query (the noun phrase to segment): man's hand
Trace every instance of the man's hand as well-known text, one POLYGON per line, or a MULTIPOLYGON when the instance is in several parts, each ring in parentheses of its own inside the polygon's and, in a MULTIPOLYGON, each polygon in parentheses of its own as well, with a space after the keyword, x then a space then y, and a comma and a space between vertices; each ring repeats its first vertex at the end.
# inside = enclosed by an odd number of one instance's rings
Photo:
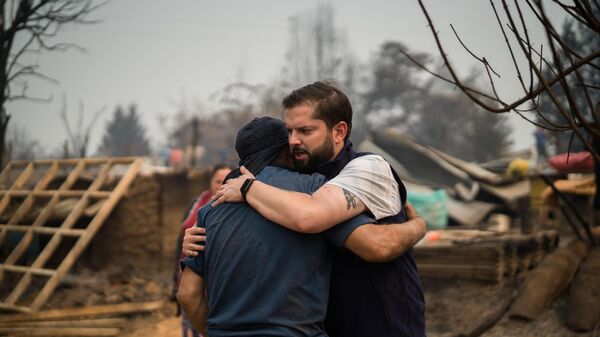
POLYGON ((412 220, 415 224, 415 233, 417 238, 417 242, 421 240, 425 236, 427 229, 426 223, 419 215, 414 207, 411 203, 407 202, 404 209, 406 213, 407 218, 407 222, 412 220))
POLYGON ((182 253, 189 257, 197 256, 199 251, 203 251, 205 247, 203 243, 204 243, 206 239, 205 232, 205 228, 193 226, 185 230, 185 234, 183 240, 182 253))
POLYGON ((253 174, 243 166, 239 168, 242 175, 234 179, 230 179, 218 189, 212 199, 214 201, 211 206, 215 207, 225 202, 242 202, 243 200, 240 190, 244 182, 249 178, 254 178, 253 174))
POLYGON ((387 262, 400 256, 410 249, 423 238, 426 232, 426 224, 424 220, 420 218, 413 206, 407 202, 405 207, 405 211, 408 218, 405 223, 395 224, 369 224, 363 225, 357 228, 349 235, 344 243, 345 247, 366 261, 371 262, 387 262))

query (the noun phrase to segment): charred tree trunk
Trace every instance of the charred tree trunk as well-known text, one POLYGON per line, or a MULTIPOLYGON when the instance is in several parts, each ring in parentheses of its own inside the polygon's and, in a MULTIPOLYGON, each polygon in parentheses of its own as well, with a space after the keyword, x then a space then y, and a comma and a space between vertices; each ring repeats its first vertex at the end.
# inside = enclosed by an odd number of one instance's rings
POLYGON ((10 117, 6 112, 5 108, 1 108, 0 111, 0 168, 4 168, 4 167, 8 161, 6 143, 6 134, 7 128, 10 118, 10 117))

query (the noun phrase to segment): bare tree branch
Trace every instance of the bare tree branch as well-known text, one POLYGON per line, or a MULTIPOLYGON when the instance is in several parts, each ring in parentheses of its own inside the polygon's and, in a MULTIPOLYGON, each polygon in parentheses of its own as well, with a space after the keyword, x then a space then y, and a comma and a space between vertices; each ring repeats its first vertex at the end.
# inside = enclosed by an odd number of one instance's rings
MULTIPOLYGON (((0 5, 0 67, 2 71, 0 75, 0 110, 4 115, 6 111, 5 106, 6 102, 23 99, 30 99, 36 101, 45 101, 49 99, 31 98, 27 93, 27 79, 39 79, 48 80, 55 83, 56 81, 49 77, 40 73, 36 64, 24 64, 23 57, 26 53, 61 51, 69 49, 83 49, 73 44, 60 43, 54 42, 63 27, 72 24, 90 24, 96 22, 87 18, 90 13, 106 3, 101 0, 1 0, 0 5), (14 87, 19 87, 20 91, 14 87)), ((10 118, 0 118, 0 165, 4 160, 5 129, 10 118)))
MULTIPOLYGON (((525 0, 525 7, 522 1, 513 0, 509 6, 509 0, 498 0, 502 6, 502 11, 497 8, 494 0, 490 0, 491 9, 496 19, 496 24, 502 35, 516 75, 516 81, 521 87, 523 94, 515 99, 506 100, 496 89, 496 80, 501 75, 491 68, 487 59, 472 52, 463 41, 451 24, 450 26, 460 44, 484 69, 490 86, 489 93, 466 85, 453 66, 423 0, 418 0, 419 5, 427 21, 429 29, 435 41, 438 50, 450 77, 433 74, 437 78, 457 86, 467 97, 481 107, 493 113, 515 112, 530 123, 555 131, 570 131, 600 160, 600 155, 593 150, 587 136, 591 134, 600 137, 600 119, 593 114, 595 102, 591 91, 599 89, 597 84, 587 82, 589 77, 584 77, 582 71, 600 71, 600 51, 595 43, 594 48, 573 49, 558 32, 546 13, 543 0, 525 0), (535 48, 529 34, 531 22, 526 20, 526 10, 530 16, 536 19, 533 23, 541 27, 547 39, 546 44, 550 49, 549 57, 545 57, 543 53, 544 47, 535 48), (540 107, 540 97, 545 96, 544 102, 549 102, 560 115, 566 124, 550 119, 540 107), (534 111, 536 117, 541 123, 527 117, 523 113, 534 111)), ((599 10, 598 0, 590 1, 575 0, 571 2, 552 0, 552 2, 573 20, 593 33, 594 38, 600 39, 600 17, 596 14, 599 10)), ((416 64, 432 74, 424 65, 416 64)), ((407 55, 412 62, 417 63, 414 59, 407 55)))

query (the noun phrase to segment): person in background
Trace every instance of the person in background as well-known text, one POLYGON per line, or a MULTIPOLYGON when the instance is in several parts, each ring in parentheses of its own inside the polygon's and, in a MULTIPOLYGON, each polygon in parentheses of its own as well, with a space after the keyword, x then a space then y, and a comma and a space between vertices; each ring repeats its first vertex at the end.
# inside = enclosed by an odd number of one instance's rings
MULTIPOLYGON (((192 201, 184 214, 184 220, 181 225, 177 243, 175 271, 173 277, 173 282, 172 297, 175 299, 181 276, 179 261, 186 256, 182 252, 182 241, 186 229, 196 226, 197 216, 198 210, 210 201, 212 197, 223 182, 226 176, 231 172, 232 168, 225 164, 219 164, 214 166, 211 172, 209 189, 205 191, 192 201)), ((177 310, 181 313, 182 321, 182 337, 197 337, 201 336, 193 327, 185 315, 182 310, 177 310)))
POLYGON ((548 158, 547 145, 547 138, 545 130, 541 127, 537 127, 534 133, 535 140, 535 144, 538 157, 537 162, 537 169, 540 170, 546 166, 546 162, 548 158))

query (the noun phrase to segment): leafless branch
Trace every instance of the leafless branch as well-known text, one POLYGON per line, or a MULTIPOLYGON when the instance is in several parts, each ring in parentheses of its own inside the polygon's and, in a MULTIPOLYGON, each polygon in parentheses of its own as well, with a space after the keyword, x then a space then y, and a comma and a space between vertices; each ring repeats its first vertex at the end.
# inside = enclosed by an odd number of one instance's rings
MULTIPOLYGON (((456 86, 476 104, 493 113, 515 112, 530 123, 555 131, 570 131, 600 160, 600 155, 593 150, 587 136, 591 134, 600 137, 600 119, 593 114, 594 106, 591 90, 598 90, 598 84, 587 83, 581 71, 591 69, 600 71, 600 50, 574 50, 557 31, 546 13, 542 0, 525 0, 525 6, 522 1, 498 0, 501 4, 502 9, 497 8, 494 0, 490 0, 491 9, 496 19, 496 24, 502 35, 519 84, 523 94, 515 99, 505 100, 496 89, 496 79, 501 75, 491 68, 486 58, 475 54, 464 42, 452 25, 449 25, 461 46, 485 69, 487 80, 490 86, 489 93, 469 86, 460 77, 450 61, 436 28, 423 0, 417 0, 427 21, 428 27, 435 41, 439 53, 449 74, 449 78, 436 74, 432 75, 456 86), (544 46, 535 49, 529 33, 531 23, 525 20, 525 10, 529 11, 545 34, 550 52, 548 58, 543 55, 544 46), (539 102, 542 94, 547 98, 567 124, 554 123, 540 108, 539 102), (539 123, 523 114, 532 110, 541 122, 539 123), (575 90, 581 99, 577 102, 575 90), (520 62, 523 58, 527 63, 520 62), (523 108, 526 103, 529 107, 523 108)), ((600 20, 593 12, 598 10, 598 0, 569 2, 558 0, 551 0, 570 17, 596 34, 600 39, 600 20)), ((434 73, 410 57, 411 61, 429 73, 434 73)))
POLYGON ((453 25, 451 23, 450 26, 454 33, 457 39, 464 48, 470 55, 481 63, 487 66, 485 67, 488 68, 498 77, 500 77, 500 75, 495 71, 493 69, 490 64, 489 64, 485 58, 481 58, 475 55, 464 43, 456 31, 453 25))
POLYGON ((56 38, 63 26, 70 24, 90 24, 97 21, 86 19, 90 13, 106 3, 95 0, 12 0, 3 2, 2 9, 2 25, 0 25, 0 44, 4 47, 0 52, 0 64, 3 68, 3 73, 0 78, 0 107, 6 101, 10 99, 10 87, 12 83, 23 77, 29 77, 48 78, 34 70, 38 66, 21 66, 19 61, 25 53, 38 51, 61 51, 69 49, 78 49, 84 52, 84 49, 74 44, 62 43, 50 43, 49 39, 56 38), (15 48, 15 42, 18 35, 24 43, 15 48))

